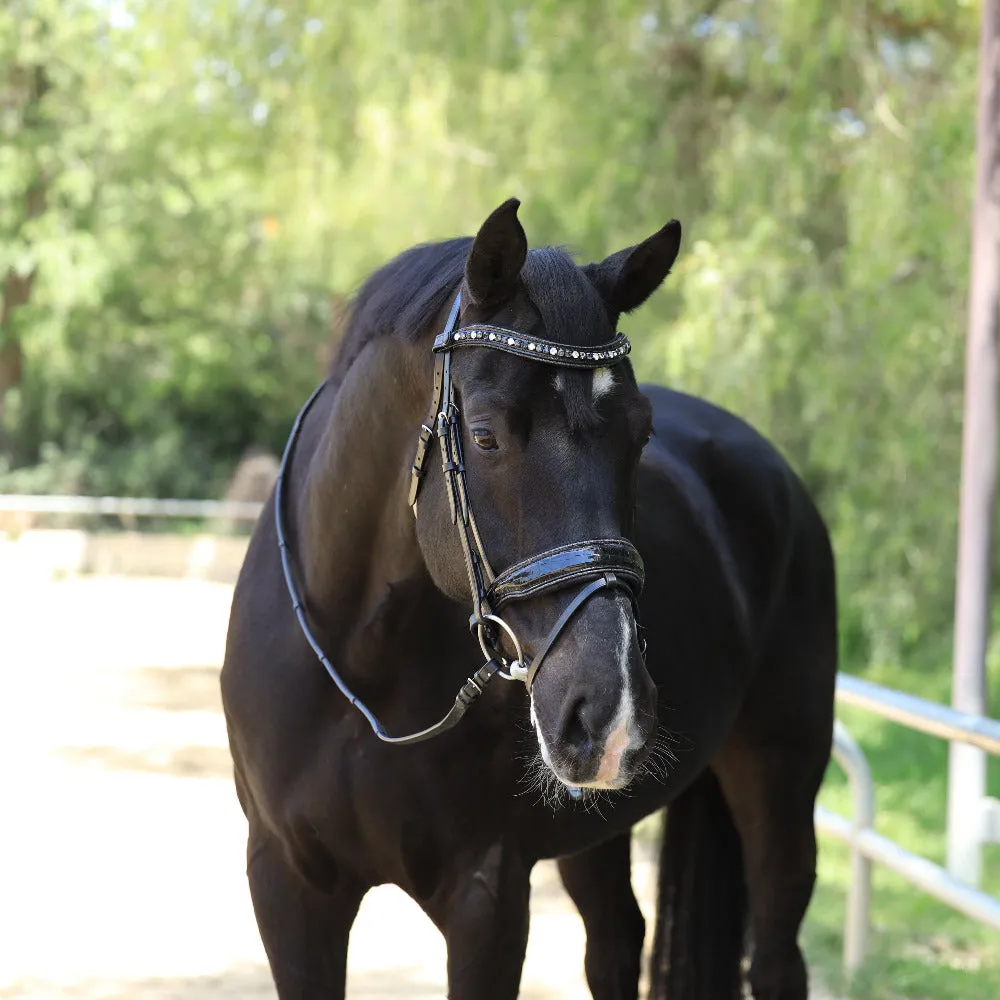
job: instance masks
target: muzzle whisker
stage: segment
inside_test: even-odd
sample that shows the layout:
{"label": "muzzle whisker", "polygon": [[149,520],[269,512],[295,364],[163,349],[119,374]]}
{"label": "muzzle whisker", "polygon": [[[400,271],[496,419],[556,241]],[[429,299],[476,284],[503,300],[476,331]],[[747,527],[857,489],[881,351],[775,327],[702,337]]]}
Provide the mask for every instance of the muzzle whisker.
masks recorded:
{"label": "muzzle whisker", "polygon": [[606,822],[606,818],[601,810],[600,806],[602,795],[602,790],[585,790],[591,794],[585,794],[584,801],[586,811],[595,813],[602,821]]}
{"label": "muzzle whisker", "polygon": [[643,767],[643,772],[662,784],[666,783],[677,762],[677,757],[670,744],[676,743],[676,736],[664,727],[659,727],[652,747]]}

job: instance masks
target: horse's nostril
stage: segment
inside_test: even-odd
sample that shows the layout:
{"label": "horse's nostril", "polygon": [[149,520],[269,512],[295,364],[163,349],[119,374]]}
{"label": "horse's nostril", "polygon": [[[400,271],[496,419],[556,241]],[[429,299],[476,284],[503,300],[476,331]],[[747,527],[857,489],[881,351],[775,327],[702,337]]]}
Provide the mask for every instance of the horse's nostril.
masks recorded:
{"label": "horse's nostril", "polygon": [[579,757],[587,757],[593,748],[593,739],[584,719],[584,711],[585,703],[583,699],[578,699],[569,709],[563,729],[563,737],[566,745]]}

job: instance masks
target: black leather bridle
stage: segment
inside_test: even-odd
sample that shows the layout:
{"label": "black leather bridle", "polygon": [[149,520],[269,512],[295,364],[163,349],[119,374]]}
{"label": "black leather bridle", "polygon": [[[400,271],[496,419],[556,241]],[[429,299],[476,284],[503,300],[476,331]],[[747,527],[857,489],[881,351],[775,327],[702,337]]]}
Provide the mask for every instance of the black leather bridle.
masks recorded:
{"label": "black leather bridle", "polygon": [[[628,338],[620,333],[610,343],[586,348],[525,336],[513,330],[478,323],[457,329],[461,300],[455,299],[443,332],[436,337],[433,347],[435,358],[432,401],[427,421],[421,427],[412,469],[408,501],[416,518],[418,497],[429,452],[437,438],[452,521],[457,526],[473,600],[470,628],[477,633],[486,662],[464,683],[446,717],[426,729],[401,737],[390,736],[370,710],[353,694],[323,652],[308,624],[304,603],[295,582],[284,524],[284,490],[286,470],[305,417],[326,383],[317,387],[297,416],[283,454],[276,485],[275,522],[283,570],[294,611],[307,641],[343,695],[366,718],[377,737],[386,743],[409,744],[425,741],[454,727],[495,676],[521,681],[530,689],[540,665],[569,621],[589,598],[606,587],[626,589],[638,619],[637,604],[644,580],[643,560],[631,542],[623,537],[592,539],[552,548],[494,574],[487,557],[470,502],[462,454],[460,415],[455,403],[451,371],[452,350],[464,347],[486,347],[555,366],[592,370],[618,363],[631,352]],[[499,613],[506,604],[577,585],[581,587],[559,616],[533,659],[525,657],[515,632]],[[516,651],[513,659],[506,657],[501,647],[503,633]]]}

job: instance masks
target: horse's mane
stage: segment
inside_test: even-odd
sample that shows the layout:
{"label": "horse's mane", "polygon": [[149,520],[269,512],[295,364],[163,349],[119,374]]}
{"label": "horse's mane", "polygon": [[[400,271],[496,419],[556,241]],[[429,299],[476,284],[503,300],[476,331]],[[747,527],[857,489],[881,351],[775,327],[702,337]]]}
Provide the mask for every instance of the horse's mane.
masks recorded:
{"label": "horse's mane", "polygon": [[[334,382],[340,381],[367,344],[379,336],[392,335],[412,342],[420,337],[457,291],[474,238],[460,237],[445,241],[419,245],[408,249],[369,276],[359,290],[353,302],[348,322],[330,372]],[[611,333],[601,331],[601,324],[594,322],[595,316],[606,316],[599,294],[565,248],[547,247],[530,250],[521,277],[527,294],[540,313],[549,339],[584,346],[610,338]]]}
{"label": "horse's mane", "polygon": [[362,285],[353,302],[346,329],[334,358],[331,373],[333,381],[339,382],[368,343],[380,336],[392,335],[415,341],[457,291],[473,237],[461,237],[442,242],[415,246],[405,251],[371,274]]}

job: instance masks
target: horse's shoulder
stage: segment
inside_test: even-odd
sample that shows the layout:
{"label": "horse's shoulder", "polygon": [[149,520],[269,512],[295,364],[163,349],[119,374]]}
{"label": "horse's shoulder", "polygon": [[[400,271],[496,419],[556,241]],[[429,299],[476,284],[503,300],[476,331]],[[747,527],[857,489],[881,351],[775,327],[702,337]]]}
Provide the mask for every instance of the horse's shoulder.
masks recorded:
{"label": "horse's shoulder", "polygon": [[770,512],[774,518],[783,520],[792,514],[806,495],[789,464],[774,444],[742,418],[704,399],[659,386],[642,387],[653,405],[654,449],[669,456],[671,464],[683,466],[687,475],[696,477],[721,508],[736,506]]}
{"label": "horse's shoulder", "polygon": [[746,421],[703,399],[660,387],[643,387],[653,406],[655,435],[644,459],[647,495],[683,497],[688,514],[718,551],[728,551],[750,589],[768,591],[781,586],[794,551],[809,553],[806,562],[817,571],[831,559],[827,528],[805,485],[775,445]]}

